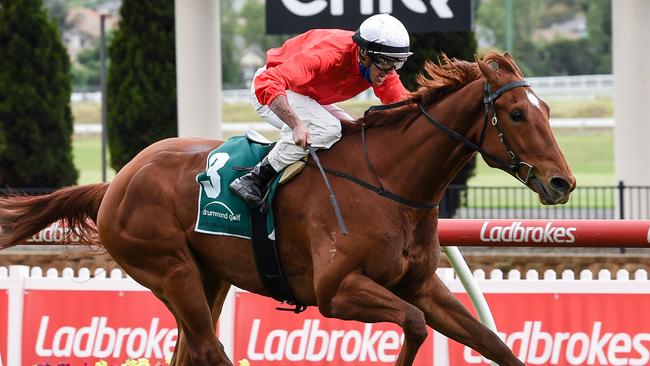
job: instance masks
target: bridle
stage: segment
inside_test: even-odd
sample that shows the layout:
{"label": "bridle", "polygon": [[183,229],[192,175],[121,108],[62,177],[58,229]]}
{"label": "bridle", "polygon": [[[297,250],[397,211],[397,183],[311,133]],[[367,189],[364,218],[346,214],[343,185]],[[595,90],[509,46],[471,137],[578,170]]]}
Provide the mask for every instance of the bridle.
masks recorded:
{"label": "bridle", "polygon": [[[419,109],[429,122],[449,135],[449,136],[458,140],[474,151],[480,153],[483,157],[496,163],[504,170],[510,172],[520,181],[527,186],[533,176],[534,165],[520,159],[514,151],[503,131],[498,121],[496,101],[499,97],[508,91],[520,87],[527,87],[531,85],[525,80],[520,80],[505,84],[492,93],[489,83],[486,81],[484,85],[483,99],[484,109],[484,123],[478,143],[475,143],[464,136],[446,126],[427,113],[421,103],[418,104]],[[505,146],[508,156],[512,161],[512,164],[486,151],[482,147],[489,120],[496,130],[500,142]],[[519,173],[519,167],[528,167],[525,177],[522,177]],[[492,110],[492,117],[490,120],[490,106]]]}
{"label": "bridle", "polygon": [[[515,88],[531,86],[526,80],[520,80],[503,85],[492,93],[488,81],[484,85],[483,97],[484,111],[484,123],[478,143],[474,142],[440,122],[429,114],[421,103],[416,104],[429,123],[440,129],[451,137],[461,142],[473,151],[478,152],[485,158],[498,164],[506,171],[510,172],[526,186],[534,176],[533,171],[535,167],[531,164],[521,160],[513,150],[498,121],[497,114],[496,100],[506,92]],[[361,127],[362,148],[366,162],[379,185],[377,186],[343,172],[320,167],[325,172],[350,181],[387,198],[409,207],[420,209],[430,209],[439,207],[438,203],[422,203],[409,200],[385,189],[369,157],[366,140],[366,127],[364,123]],[[489,120],[496,129],[499,140],[505,147],[512,164],[487,151],[482,147]],[[373,111],[381,111],[405,106],[413,103],[412,98],[391,104],[372,106],[366,111],[365,115]],[[527,174],[523,178],[519,173],[520,166],[528,167]],[[490,120],[490,107],[492,111],[492,117]],[[311,167],[315,165],[308,163]]]}

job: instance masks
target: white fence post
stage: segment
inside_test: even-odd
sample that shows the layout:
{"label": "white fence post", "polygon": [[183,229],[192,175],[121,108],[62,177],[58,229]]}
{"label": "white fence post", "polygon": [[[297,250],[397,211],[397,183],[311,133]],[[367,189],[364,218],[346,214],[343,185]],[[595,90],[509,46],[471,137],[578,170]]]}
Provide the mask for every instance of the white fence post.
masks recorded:
{"label": "white fence post", "polygon": [[8,307],[8,311],[7,334],[8,342],[7,366],[21,366],[22,340],[22,327],[25,278],[29,277],[29,267],[24,265],[9,266],[9,270]]}

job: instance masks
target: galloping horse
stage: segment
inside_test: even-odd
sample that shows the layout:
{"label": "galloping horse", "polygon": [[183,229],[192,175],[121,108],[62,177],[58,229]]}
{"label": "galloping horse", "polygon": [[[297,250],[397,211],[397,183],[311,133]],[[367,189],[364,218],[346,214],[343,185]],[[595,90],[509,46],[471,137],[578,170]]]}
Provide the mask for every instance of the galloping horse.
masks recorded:
{"label": "galloping horse", "polygon": [[[272,208],[276,218],[278,252],[291,294],[302,304],[318,307],[323,316],[365,322],[392,322],[403,328],[404,342],[395,365],[411,365],[427,334],[427,325],[501,365],[524,365],[498,337],[472,317],[435,274],[441,254],[436,232],[438,212],[436,206],[450,180],[478,150],[489,165],[506,171],[538,193],[542,204],[565,203],[575,186],[575,179],[556,143],[549,124],[549,107],[532,92],[510,55],[491,54],[473,63],[443,58],[441,65],[427,64],[419,78],[420,87],[403,106],[370,113],[352,126],[344,126],[344,136],[332,149],[318,153],[324,167],[354,176],[357,182],[338,176],[329,177],[350,234],[341,236],[319,170],[308,167],[279,189]],[[180,331],[171,365],[231,365],[214,331],[223,303],[231,284],[261,295],[269,295],[256,272],[251,245],[242,238],[207,235],[194,231],[199,188],[194,178],[205,166],[207,154],[223,142],[219,141],[174,138],[157,142],[141,152],[119,172],[110,184],[104,183],[65,188],[45,196],[0,199],[0,249],[15,245],[53,222],[63,219],[88,242],[101,243],[117,263],[135,280],[150,289],[173,313]],[[383,189],[379,194],[358,184],[358,180]]]}

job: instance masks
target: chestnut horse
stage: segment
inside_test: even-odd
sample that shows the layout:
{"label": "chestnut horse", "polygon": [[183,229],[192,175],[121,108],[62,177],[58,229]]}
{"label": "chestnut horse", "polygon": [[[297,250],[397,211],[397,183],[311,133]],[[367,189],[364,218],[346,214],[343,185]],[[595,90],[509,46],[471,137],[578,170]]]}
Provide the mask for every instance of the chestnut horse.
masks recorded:
{"label": "chestnut horse", "polygon": [[[273,206],[279,255],[291,294],[299,303],[317,307],[323,316],[363,322],[392,322],[403,329],[404,341],[395,365],[412,365],[417,352],[427,335],[427,326],[471,348],[500,365],[524,365],[497,336],[476,320],[461,304],[435,274],[441,254],[436,232],[438,212],[436,206],[449,182],[478,150],[489,165],[506,171],[537,192],[543,204],[565,203],[576,181],[556,142],[549,124],[549,107],[533,93],[510,55],[491,54],[473,63],[443,58],[441,65],[427,64],[419,78],[420,87],[404,106],[369,113],[354,126],[345,126],[344,136],[332,149],[318,153],[325,168],[346,173],[391,193],[382,196],[351,180],[330,174],[329,178],[350,234],[341,235],[319,170],[308,167],[278,190]],[[119,172],[110,184],[95,184],[66,188],[45,196],[3,198],[0,202],[0,248],[11,247],[53,222],[63,219],[89,242],[100,242],[114,259],[133,279],[150,289],[172,311],[180,331],[172,361],[172,365],[232,365],[215,335],[215,326],[230,285],[269,297],[256,271],[251,245],[242,238],[208,235],[194,231],[199,187],[194,177],[205,168],[207,154],[222,143],[218,141],[176,138],[159,141],[141,152]]]}

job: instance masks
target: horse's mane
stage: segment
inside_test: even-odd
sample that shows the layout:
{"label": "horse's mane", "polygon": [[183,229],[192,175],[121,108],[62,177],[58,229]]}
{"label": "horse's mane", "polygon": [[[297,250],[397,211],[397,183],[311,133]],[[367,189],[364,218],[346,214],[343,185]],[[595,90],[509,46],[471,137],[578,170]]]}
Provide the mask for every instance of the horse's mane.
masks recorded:
{"label": "horse's mane", "polygon": [[[438,102],[445,96],[482,77],[481,73],[476,63],[447,57],[444,53],[437,63],[427,61],[416,79],[419,86],[417,90],[410,93],[408,98],[411,102],[405,106],[381,111],[372,112],[357,120],[355,124],[345,124],[345,132],[352,132],[359,129],[361,125],[372,126],[388,125],[403,121],[408,123],[416,118],[420,113],[417,103],[427,106]],[[489,64],[495,61],[500,69],[504,69],[523,77],[519,69],[509,56],[505,57],[491,52],[482,59]]]}

